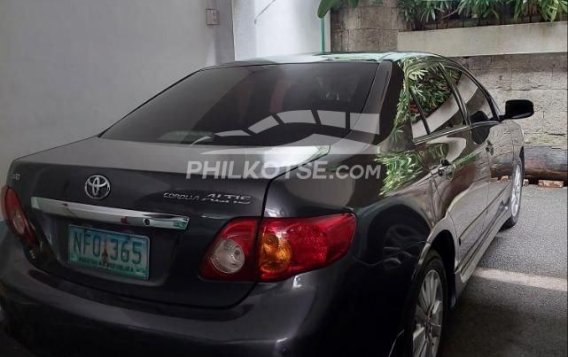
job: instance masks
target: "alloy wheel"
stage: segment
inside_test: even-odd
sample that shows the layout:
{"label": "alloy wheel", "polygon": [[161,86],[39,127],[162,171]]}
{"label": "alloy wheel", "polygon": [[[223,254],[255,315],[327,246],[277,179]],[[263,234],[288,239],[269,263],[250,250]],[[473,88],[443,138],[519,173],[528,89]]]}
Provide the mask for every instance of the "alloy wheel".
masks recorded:
{"label": "alloy wheel", "polygon": [[419,295],[415,315],[415,329],[413,335],[413,357],[433,357],[437,356],[441,340],[444,309],[444,292],[440,275],[436,270],[432,270],[427,273],[424,279]]}
{"label": "alloy wheel", "polygon": [[521,169],[518,164],[515,169],[512,192],[511,197],[511,213],[512,217],[516,217],[519,211],[521,199],[523,181],[522,183],[522,176]]}

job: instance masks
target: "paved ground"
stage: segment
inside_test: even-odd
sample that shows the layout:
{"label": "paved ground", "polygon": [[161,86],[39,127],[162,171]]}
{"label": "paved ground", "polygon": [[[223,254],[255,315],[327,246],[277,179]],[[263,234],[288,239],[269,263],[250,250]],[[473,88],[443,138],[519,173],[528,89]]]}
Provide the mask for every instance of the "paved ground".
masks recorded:
{"label": "paved ground", "polygon": [[[444,357],[538,357],[567,356],[567,297],[566,288],[567,266],[567,189],[544,189],[534,186],[525,187],[521,220],[515,228],[498,234],[479,266],[490,269],[482,278],[475,276],[471,279],[452,316]],[[502,271],[518,273],[522,274],[507,274]]]}
{"label": "paved ground", "polygon": [[[564,357],[568,356],[567,297],[566,288],[567,264],[567,189],[544,189],[531,186],[525,189],[522,216],[518,226],[498,235],[480,265],[481,268],[471,280],[450,320],[449,330],[444,351],[444,357]],[[0,357],[32,357],[15,343],[0,333]]]}

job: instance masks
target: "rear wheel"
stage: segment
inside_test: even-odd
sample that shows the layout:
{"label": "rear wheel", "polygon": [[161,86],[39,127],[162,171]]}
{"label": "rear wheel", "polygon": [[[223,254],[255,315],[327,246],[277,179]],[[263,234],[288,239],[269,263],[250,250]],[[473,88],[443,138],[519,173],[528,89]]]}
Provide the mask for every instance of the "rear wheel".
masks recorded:
{"label": "rear wheel", "polygon": [[407,340],[406,356],[419,357],[438,357],[441,353],[441,345],[443,333],[444,323],[447,311],[447,284],[445,271],[442,259],[437,252],[431,251],[426,258],[425,263],[419,274],[416,285],[414,288],[411,303],[411,310],[408,316],[407,332],[406,342]]}
{"label": "rear wheel", "polygon": [[521,206],[522,192],[524,177],[524,170],[522,162],[520,162],[515,165],[515,167],[512,179],[511,195],[510,198],[509,209],[511,214],[509,219],[503,224],[503,229],[511,228],[517,224],[519,218]]}

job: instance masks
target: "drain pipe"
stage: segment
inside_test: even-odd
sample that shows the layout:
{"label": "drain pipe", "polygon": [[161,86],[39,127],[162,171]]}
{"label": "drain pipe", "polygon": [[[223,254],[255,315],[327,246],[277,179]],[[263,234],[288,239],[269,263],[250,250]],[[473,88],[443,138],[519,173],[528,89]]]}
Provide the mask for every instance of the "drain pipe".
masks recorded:
{"label": "drain pipe", "polygon": [[320,25],[321,43],[321,52],[324,53],[326,52],[325,30],[325,17],[320,19]]}

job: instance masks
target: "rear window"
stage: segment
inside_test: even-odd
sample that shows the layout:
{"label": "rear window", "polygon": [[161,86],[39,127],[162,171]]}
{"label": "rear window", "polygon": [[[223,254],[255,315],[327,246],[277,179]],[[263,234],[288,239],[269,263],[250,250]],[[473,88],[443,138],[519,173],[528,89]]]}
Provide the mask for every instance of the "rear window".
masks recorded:
{"label": "rear window", "polygon": [[267,146],[284,145],[297,142],[316,134],[334,136],[344,135],[349,131],[350,120],[363,111],[374,77],[377,65],[369,63],[321,63],[317,64],[293,64],[216,68],[199,71],[167,90],[120,121],[104,133],[102,137],[109,139],[149,142],[185,144],[243,146]]}

